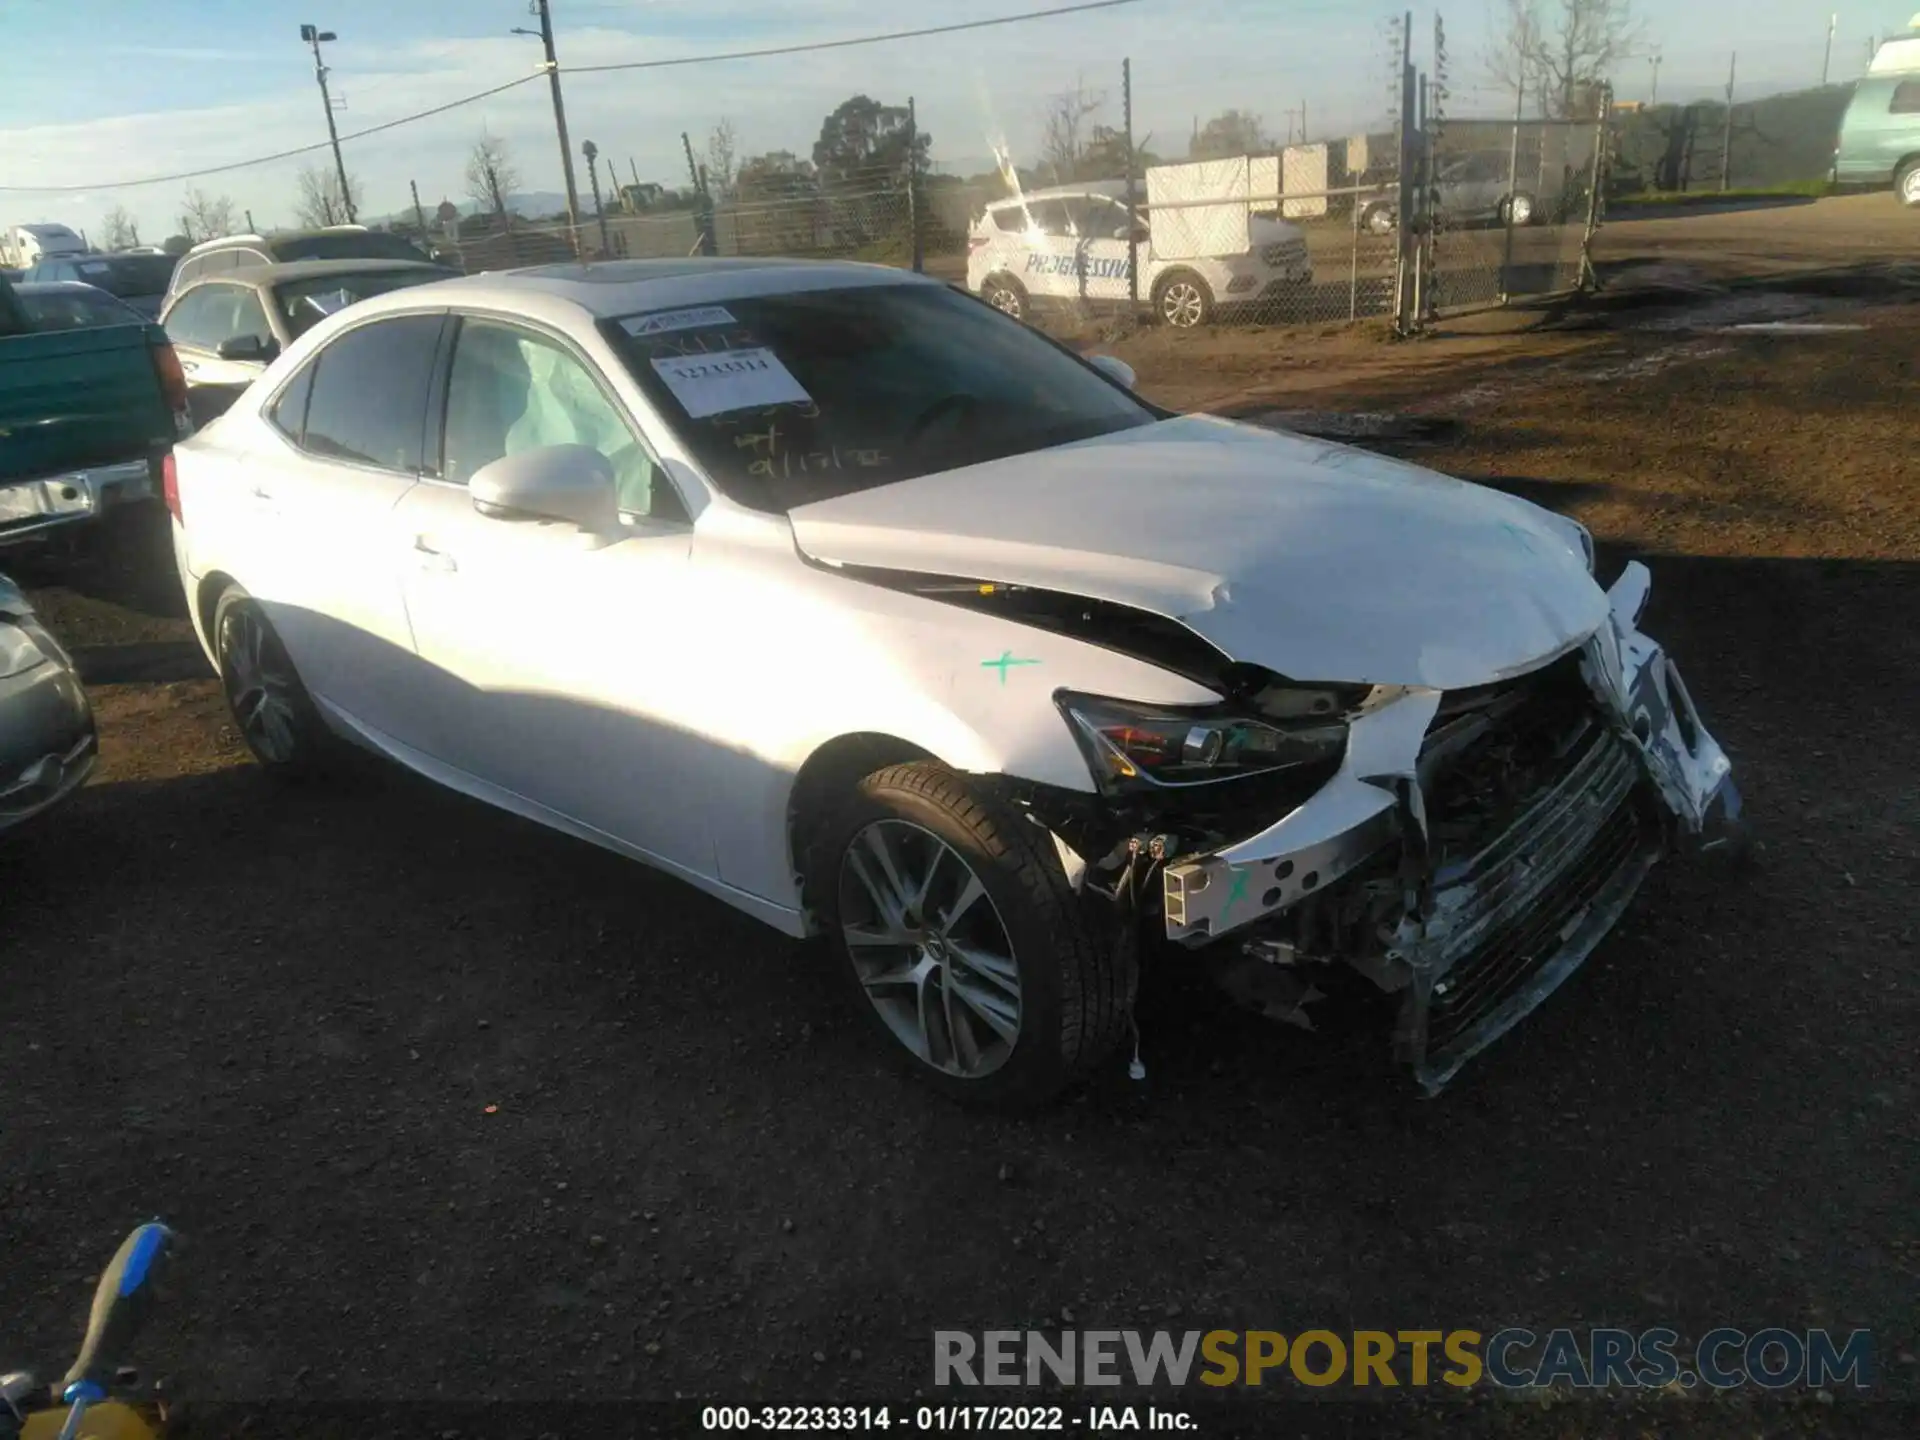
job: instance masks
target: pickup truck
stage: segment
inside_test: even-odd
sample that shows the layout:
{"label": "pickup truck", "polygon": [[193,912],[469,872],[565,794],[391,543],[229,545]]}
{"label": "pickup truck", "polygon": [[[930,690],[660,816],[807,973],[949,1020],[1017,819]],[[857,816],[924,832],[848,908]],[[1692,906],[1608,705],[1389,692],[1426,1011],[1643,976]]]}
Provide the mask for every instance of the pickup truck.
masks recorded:
{"label": "pickup truck", "polygon": [[0,547],[80,527],[111,509],[160,495],[162,465],[174,442],[192,432],[186,384],[178,358],[160,325],[133,323],[87,328],[39,329],[9,283],[0,278]]}

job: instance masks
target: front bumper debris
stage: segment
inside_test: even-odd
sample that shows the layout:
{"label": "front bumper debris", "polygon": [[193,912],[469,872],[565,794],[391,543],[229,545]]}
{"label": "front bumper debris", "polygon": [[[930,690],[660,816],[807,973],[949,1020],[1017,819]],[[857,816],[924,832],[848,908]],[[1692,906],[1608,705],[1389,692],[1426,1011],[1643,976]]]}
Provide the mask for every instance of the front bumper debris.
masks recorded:
{"label": "front bumper debris", "polygon": [[0,486],[0,545],[43,535],[50,530],[90,521],[106,511],[155,496],[151,461],[143,458]]}
{"label": "front bumper debris", "polygon": [[[1538,1005],[1582,963],[1623,914],[1649,870],[1667,850],[1728,851],[1745,845],[1743,806],[1727,757],[1705,727],[1673,661],[1636,627],[1650,588],[1646,568],[1635,561],[1609,591],[1610,619],[1579,648],[1578,674],[1591,696],[1551,778],[1467,858],[1437,859],[1430,841],[1421,752],[1444,696],[1419,688],[1379,696],[1351,725],[1347,761],[1329,785],[1266,831],[1214,853],[1185,857],[1163,871],[1166,934],[1173,941],[1194,947],[1237,932],[1247,955],[1304,973],[1303,960],[1344,959],[1382,988],[1403,994],[1395,1048],[1430,1095]],[[1338,953],[1314,955],[1288,926],[1312,908],[1339,903],[1369,942]]]}

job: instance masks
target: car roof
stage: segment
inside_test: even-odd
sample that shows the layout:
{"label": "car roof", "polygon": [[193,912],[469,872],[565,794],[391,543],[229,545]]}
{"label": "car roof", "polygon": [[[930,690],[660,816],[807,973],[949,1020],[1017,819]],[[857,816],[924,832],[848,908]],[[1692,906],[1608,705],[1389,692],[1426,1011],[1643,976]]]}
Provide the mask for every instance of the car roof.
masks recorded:
{"label": "car roof", "polygon": [[1029,190],[988,204],[987,209],[998,209],[1038,200],[1068,198],[1091,195],[1111,199],[1124,199],[1127,182],[1120,180],[1086,182]]}
{"label": "car roof", "polygon": [[417,308],[423,301],[437,301],[561,321],[581,309],[599,321],[665,308],[723,303],[727,300],[822,289],[901,285],[944,285],[942,281],[889,266],[851,262],[783,259],[689,257],[669,260],[636,260],[554,264],[468,275],[370,298],[353,307],[358,316],[385,309]]}
{"label": "car roof", "polygon": [[262,288],[285,282],[356,274],[416,271],[445,275],[454,274],[449,267],[425,261],[360,257],[356,258],[287,262],[205,275],[195,280],[189,289],[205,283],[237,283]]}

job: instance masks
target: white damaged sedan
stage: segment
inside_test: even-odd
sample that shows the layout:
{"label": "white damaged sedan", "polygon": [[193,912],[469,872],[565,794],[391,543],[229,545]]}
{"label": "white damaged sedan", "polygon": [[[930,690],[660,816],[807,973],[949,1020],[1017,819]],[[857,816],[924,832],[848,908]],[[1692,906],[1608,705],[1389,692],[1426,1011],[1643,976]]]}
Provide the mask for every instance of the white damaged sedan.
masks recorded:
{"label": "white damaged sedan", "polygon": [[254,755],[274,772],[310,774],[346,739],[469,795],[656,866],[794,936],[827,935],[849,994],[900,1058],[962,1098],[1039,1101],[1110,1057],[1130,1035],[1141,963],[1208,964],[1271,1013],[1297,1019],[1334,973],[1354,973],[1399,999],[1398,1052],[1429,1091],[1533,1008],[1590,954],[1664,851],[1732,846],[1742,823],[1730,768],[1663,650],[1638,629],[1649,577],[1636,562],[1603,592],[1584,528],[1526,502],[1350,448],[1152,407],[1133,393],[1123,364],[1084,360],[954,288],[885,268],[796,262],[691,260],[550,267],[451,280],[369,299],[309,331],[217,422],[176,448],[165,486],[189,610]]}

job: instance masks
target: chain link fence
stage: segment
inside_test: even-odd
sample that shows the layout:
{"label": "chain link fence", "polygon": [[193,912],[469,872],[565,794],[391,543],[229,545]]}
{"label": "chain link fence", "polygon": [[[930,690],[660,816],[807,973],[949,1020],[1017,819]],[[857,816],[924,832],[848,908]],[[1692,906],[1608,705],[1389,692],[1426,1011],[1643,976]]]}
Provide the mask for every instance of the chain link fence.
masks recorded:
{"label": "chain link fence", "polygon": [[469,272],[575,260],[675,258],[693,255],[837,258],[911,268],[963,286],[1024,319],[1069,338],[1111,338],[1149,323],[1178,331],[1215,323],[1322,327],[1384,317],[1403,335],[1461,311],[1577,289],[1586,279],[1605,166],[1608,100],[1601,87],[1590,120],[1456,118],[1428,112],[1425,93],[1444,94],[1444,53],[1435,83],[1412,68],[1406,25],[1394,23],[1386,126],[1238,155],[1124,167],[1135,151],[1130,119],[1118,145],[1119,171],[1052,185],[1017,184],[1003,159],[1000,174],[967,180],[930,172],[910,145],[903,163],[823,176],[793,157],[711,186],[703,166],[676,210],[633,211],[624,195],[576,224],[528,221],[512,215],[467,217],[440,253]]}

